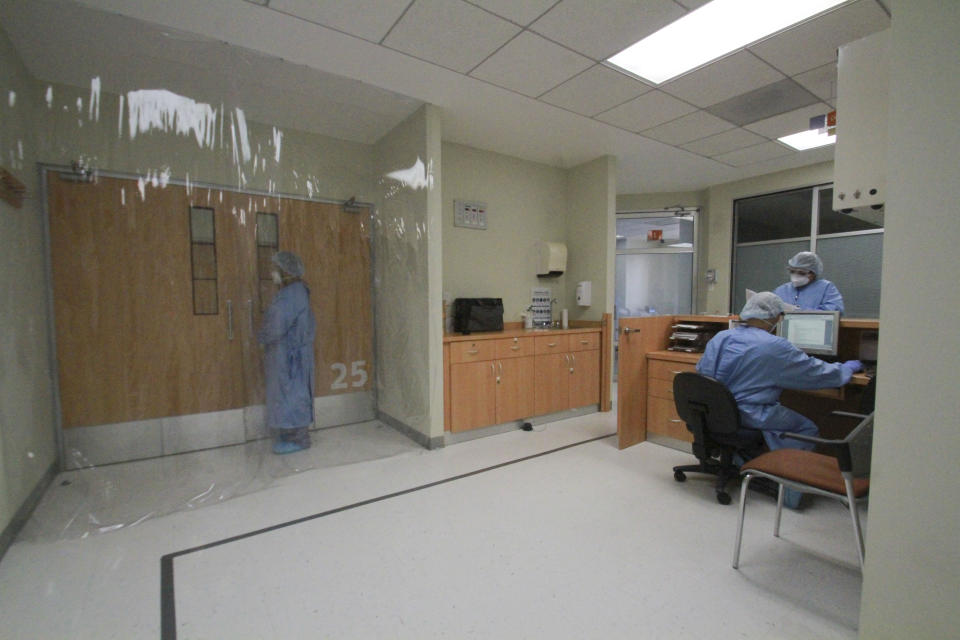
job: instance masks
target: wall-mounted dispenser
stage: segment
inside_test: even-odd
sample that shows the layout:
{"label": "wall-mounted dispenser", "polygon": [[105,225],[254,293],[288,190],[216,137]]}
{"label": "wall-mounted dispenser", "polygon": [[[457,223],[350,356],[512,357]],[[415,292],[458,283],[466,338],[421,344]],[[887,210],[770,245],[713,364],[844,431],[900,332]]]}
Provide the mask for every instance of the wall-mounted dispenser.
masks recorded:
{"label": "wall-mounted dispenser", "polygon": [[583,281],[578,284],[576,290],[576,299],[579,306],[591,306],[591,281]]}
{"label": "wall-mounted dispenser", "polygon": [[537,277],[558,277],[564,273],[566,265],[567,249],[565,244],[541,241],[537,243]]}

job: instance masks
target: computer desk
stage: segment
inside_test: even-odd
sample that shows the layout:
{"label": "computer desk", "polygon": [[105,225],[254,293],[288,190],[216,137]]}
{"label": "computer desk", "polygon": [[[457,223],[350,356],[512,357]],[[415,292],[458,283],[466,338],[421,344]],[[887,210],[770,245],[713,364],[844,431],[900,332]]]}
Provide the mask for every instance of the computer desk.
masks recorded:
{"label": "computer desk", "polygon": [[[673,324],[706,324],[712,329],[723,330],[738,316],[694,315],[619,318],[617,407],[618,411],[618,445],[621,449],[648,439],[672,446],[692,442],[692,436],[676,413],[672,389],[672,378],[681,371],[693,371],[702,354],[668,351]],[[837,438],[845,436],[855,423],[848,419],[839,419],[830,414],[834,411],[858,412],[863,391],[871,377],[857,372],[845,387],[804,391],[784,390],[780,403],[801,413],[818,425],[823,438]],[[837,361],[858,359],[862,332],[879,333],[879,320],[841,318]]]}

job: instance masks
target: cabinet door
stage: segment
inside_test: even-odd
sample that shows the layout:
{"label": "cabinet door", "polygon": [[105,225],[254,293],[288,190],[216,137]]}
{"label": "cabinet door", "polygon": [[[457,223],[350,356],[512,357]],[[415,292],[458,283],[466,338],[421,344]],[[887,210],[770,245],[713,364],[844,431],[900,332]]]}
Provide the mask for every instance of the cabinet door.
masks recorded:
{"label": "cabinet door", "polygon": [[507,358],[497,362],[496,409],[496,422],[501,423],[530,417],[534,415],[534,356],[515,358]]}
{"label": "cabinet door", "polygon": [[600,387],[599,350],[591,350],[570,353],[573,371],[570,377],[570,407],[575,408],[599,403]]}
{"label": "cabinet door", "polygon": [[535,415],[541,415],[569,409],[569,394],[570,362],[569,353],[556,353],[535,356]]}
{"label": "cabinet door", "polygon": [[451,364],[451,432],[457,432],[496,423],[496,401],[495,362],[491,361]]}

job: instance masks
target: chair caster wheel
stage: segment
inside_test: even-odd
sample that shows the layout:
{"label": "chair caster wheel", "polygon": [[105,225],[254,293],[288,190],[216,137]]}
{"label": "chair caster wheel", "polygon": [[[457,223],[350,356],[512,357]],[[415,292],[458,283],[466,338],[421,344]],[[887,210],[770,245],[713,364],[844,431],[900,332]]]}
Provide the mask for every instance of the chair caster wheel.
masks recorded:
{"label": "chair caster wheel", "polygon": [[683,482],[686,480],[686,476],[684,472],[682,471],[678,470],[674,472],[674,477],[677,482]]}
{"label": "chair caster wheel", "polygon": [[718,502],[723,505],[727,505],[731,503],[731,498],[729,494],[721,491],[722,492],[717,492],[716,497]]}

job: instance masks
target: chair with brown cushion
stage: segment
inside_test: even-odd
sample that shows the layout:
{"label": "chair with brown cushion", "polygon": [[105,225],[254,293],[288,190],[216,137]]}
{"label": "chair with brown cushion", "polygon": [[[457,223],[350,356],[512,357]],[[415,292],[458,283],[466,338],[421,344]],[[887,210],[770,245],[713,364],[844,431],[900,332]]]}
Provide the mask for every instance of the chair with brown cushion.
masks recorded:
{"label": "chair with brown cushion", "polygon": [[874,415],[849,414],[837,413],[845,416],[863,418],[848,436],[841,440],[829,440],[798,434],[784,434],[788,437],[817,444],[830,451],[832,455],[797,449],[780,449],[763,454],[741,466],[742,483],[739,518],[732,567],[738,568],[748,487],[751,480],[757,477],[767,478],[779,484],[774,536],[778,538],[782,511],[784,487],[836,499],[848,506],[851,515],[861,569],[864,561],[864,544],[856,500],[868,494]]}

